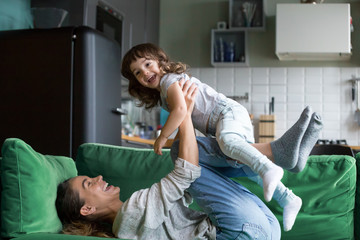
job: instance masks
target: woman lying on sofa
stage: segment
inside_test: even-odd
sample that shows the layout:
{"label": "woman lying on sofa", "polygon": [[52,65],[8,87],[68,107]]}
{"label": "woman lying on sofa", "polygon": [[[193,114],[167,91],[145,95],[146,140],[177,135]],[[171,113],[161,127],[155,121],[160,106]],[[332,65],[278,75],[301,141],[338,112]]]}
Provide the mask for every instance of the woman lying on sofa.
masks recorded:
{"label": "woman lying on sofa", "polygon": [[[225,168],[219,168],[207,165],[209,158],[216,158],[216,154],[212,151],[206,141],[200,142],[200,164],[199,160],[199,151],[191,119],[191,114],[197,89],[194,85],[183,90],[188,109],[188,114],[179,128],[178,152],[173,171],[149,188],[137,191],[126,201],[122,202],[119,197],[120,191],[118,187],[110,186],[99,176],[95,178],[90,178],[86,176],[78,176],[70,179],[59,185],[56,203],[58,215],[64,225],[63,232],[68,234],[89,235],[130,239],[263,239],[280,239],[281,232],[279,223],[275,216],[261,200],[244,187],[230,179],[233,173],[231,169]],[[193,197],[204,212],[197,211],[187,208]],[[112,230],[106,230],[104,222],[112,224]]]}

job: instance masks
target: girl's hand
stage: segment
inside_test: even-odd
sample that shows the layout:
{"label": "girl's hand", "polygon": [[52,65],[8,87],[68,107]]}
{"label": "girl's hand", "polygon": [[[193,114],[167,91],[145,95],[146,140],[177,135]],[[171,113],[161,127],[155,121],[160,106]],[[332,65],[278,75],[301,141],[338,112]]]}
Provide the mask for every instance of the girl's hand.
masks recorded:
{"label": "girl's hand", "polygon": [[168,139],[161,134],[160,135],[156,140],[154,144],[154,150],[156,154],[161,155],[162,155],[162,149],[167,141]]}

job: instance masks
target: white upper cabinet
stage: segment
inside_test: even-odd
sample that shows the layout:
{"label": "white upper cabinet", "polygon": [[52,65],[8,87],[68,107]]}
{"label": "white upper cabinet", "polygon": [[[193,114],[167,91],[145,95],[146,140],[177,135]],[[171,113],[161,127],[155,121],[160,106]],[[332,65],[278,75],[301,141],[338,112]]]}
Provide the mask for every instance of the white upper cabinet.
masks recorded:
{"label": "white upper cabinet", "polygon": [[280,60],[349,60],[351,56],[351,51],[350,8],[350,4],[277,4],[276,15],[276,54]]}

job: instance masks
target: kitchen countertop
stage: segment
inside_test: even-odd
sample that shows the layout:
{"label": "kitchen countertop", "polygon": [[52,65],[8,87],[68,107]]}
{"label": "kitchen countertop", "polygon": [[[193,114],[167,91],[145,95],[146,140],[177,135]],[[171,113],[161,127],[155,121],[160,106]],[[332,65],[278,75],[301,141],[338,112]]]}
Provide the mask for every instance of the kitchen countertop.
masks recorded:
{"label": "kitchen countertop", "polygon": [[[152,145],[153,146],[155,142],[156,139],[145,139],[138,137],[131,137],[127,135],[122,134],[122,139],[127,141],[140,143]],[[175,139],[169,139],[166,143],[164,147],[166,148],[170,148],[174,140]]]}

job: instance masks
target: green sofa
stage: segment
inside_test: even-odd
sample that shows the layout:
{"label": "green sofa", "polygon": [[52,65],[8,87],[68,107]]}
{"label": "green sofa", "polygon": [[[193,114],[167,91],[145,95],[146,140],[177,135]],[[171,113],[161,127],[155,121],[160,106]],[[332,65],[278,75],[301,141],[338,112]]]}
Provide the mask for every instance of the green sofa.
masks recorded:
{"label": "green sofa", "polygon": [[[97,237],[74,236],[59,234],[61,224],[56,214],[54,203],[56,196],[56,187],[58,183],[70,177],[78,175],[87,175],[91,177],[101,174],[106,181],[121,188],[120,200],[125,200],[136,190],[148,187],[153,183],[160,180],[164,176],[173,168],[169,150],[165,150],[163,156],[158,156],[150,149],[140,149],[88,143],[80,146],[75,162],[68,157],[44,155],[37,152],[20,139],[11,138],[6,140],[2,146],[1,173],[1,233],[2,239],[14,238],[14,240],[43,240],[47,239],[62,240],[79,240],[104,239]],[[356,183],[357,176],[355,159],[349,156],[334,155],[330,156],[310,156],[304,170],[299,175],[285,171],[282,182],[303,199],[303,206],[291,231],[282,233],[282,239],[320,239],[360,239],[359,194]],[[241,183],[262,198],[262,189],[245,178],[233,179]],[[282,224],[282,212],[280,207],[272,200],[268,205]],[[190,207],[200,210],[195,202]],[[355,157],[360,158],[359,154]]]}

